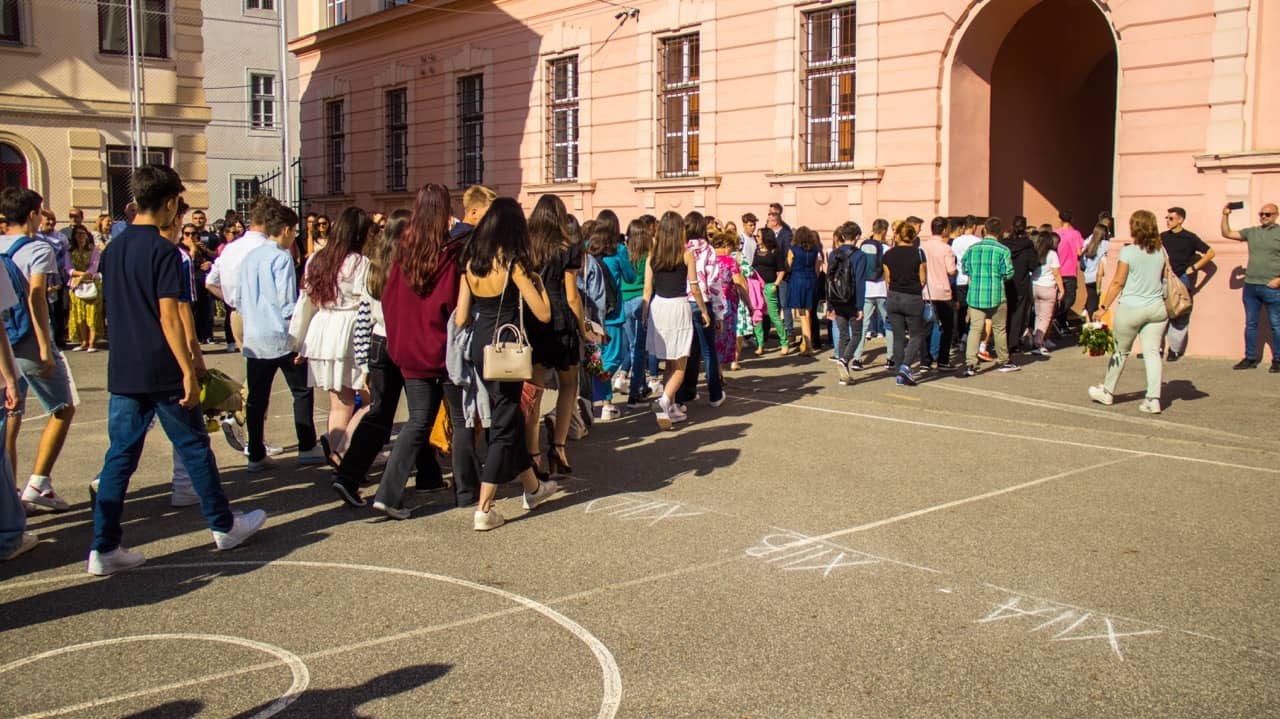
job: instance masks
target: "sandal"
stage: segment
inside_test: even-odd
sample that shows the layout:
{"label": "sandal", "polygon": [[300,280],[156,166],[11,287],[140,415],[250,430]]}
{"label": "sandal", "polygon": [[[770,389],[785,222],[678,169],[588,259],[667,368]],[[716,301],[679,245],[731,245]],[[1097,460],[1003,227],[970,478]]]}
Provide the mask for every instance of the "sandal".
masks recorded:
{"label": "sandal", "polygon": [[343,456],[332,450],[327,436],[321,435],[318,440],[323,449],[326,461],[333,469],[338,470],[343,460]]}

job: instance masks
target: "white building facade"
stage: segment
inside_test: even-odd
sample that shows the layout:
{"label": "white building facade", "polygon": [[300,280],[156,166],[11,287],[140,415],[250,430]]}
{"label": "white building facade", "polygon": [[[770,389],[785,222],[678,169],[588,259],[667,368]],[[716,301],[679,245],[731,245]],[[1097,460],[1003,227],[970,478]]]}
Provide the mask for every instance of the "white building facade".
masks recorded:
{"label": "white building facade", "polygon": [[[284,121],[291,122],[289,158],[296,158],[299,151],[297,61],[292,53],[288,53],[285,71],[281,73],[280,9],[287,0],[203,0],[204,89],[213,116],[207,128],[209,220],[219,219],[228,208],[245,212],[253,193],[253,179],[273,175],[281,170]],[[297,35],[296,0],[289,5],[288,38]],[[286,114],[283,107],[283,83],[288,83],[289,110]],[[290,170],[296,181],[297,169]],[[294,197],[301,195],[295,186]],[[278,183],[273,190],[279,194]]]}

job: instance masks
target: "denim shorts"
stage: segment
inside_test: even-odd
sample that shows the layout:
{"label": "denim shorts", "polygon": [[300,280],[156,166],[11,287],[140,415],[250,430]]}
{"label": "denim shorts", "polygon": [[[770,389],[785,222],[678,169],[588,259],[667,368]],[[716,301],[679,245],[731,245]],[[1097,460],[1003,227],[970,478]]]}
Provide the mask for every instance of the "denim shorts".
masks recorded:
{"label": "denim shorts", "polygon": [[34,337],[27,337],[13,348],[17,366],[21,375],[18,412],[25,411],[27,388],[32,389],[47,413],[53,414],[68,406],[74,406],[80,403],[71,373],[61,352],[54,348],[54,369],[47,378],[40,375],[39,346]]}

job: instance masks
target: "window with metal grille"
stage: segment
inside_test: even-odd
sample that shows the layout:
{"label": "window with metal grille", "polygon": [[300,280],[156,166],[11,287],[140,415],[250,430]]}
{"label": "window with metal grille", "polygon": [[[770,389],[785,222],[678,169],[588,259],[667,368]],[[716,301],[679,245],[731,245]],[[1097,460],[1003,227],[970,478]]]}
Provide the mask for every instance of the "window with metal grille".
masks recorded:
{"label": "window with metal grille", "polygon": [[326,168],[327,190],[329,194],[340,194],[344,193],[345,162],[344,101],[340,100],[327,102],[325,108],[326,150],[325,154]]}
{"label": "window with metal grille", "polygon": [[804,121],[802,131],[805,170],[819,170],[852,167],[854,163],[854,141],[856,93],[856,6],[849,5],[837,8],[807,13],[804,17],[806,47],[803,56]]}
{"label": "window with metal grille", "polygon": [[[115,218],[123,218],[125,207],[132,199],[129,183],[134,168],[132,148],[123,146],[108,146],[105,148],[107,164],[108,212]],[[166,148],[145,148],[143,152],[143,163],[170,166],[170,150]]]}
{"label": "window with metal grille", "polygon": [[408,173],[407,160],[408,146],[407,91],[404,87],[386,91],[386,138],[387,142],[386,173],[387,191],[406,191]]}
{"label": "window with metal grille", "polygon": [[578,151],[579,128],[578,85],[578,57],[556,59],[548,63],[547,99],[548,117],[547,151],[548,165],[548,180],[554,182],[568,182],[577,181],[579,160]]}
{"label": "window with metal grille", "polygon": [[252,129],[276,129],[276,105],[275,76],[270,74],[250,73],[251,100],[250,105],[250,121]]}
{"label": "window with metal grille", "polygon": [[275,0],[245,0],[245,6],[247,10],[258,10],[273,11],[275,8]]}
{"label": "window with metal grille", "polygon": [[661,40],[659,74],[659,175],[663,177],[697,176],[699,170],[699,118],[700,84],[699,35],[693,34]]}
{"label": "window with metal grille", "polygon": [[348,20],[347,13],[347,0],[326,0],[326,16],[329,26],[333,26],[344,23]]}
{"label": "window with metal grille", "polygon": [[457,84],[458,118],[457,180],[460,187],[464,187],[482,183],[484,166],[483,157],[483,76],[478,74],[458,78]]}
{"label": "window with metal grille", "polygon": [[250,207],[255,194],[255,178],[233,178],[233,198],[234,206],[236,210],[242,218],[248,218]]}
{"label": "window with metal grille", "polygon": [[19,0],[0,0],[0,42],[11,43],[21,43],[21,33],[19,9]]}
{"label": "window with metal grille", "polygon": [[[106,54],[129,54],[128,31],[130,17],[130,0],[97,0],[99,52]],[[168,58],[168,0],[139,0],[140,30],[141,34],[140,51],[145,57]]]}

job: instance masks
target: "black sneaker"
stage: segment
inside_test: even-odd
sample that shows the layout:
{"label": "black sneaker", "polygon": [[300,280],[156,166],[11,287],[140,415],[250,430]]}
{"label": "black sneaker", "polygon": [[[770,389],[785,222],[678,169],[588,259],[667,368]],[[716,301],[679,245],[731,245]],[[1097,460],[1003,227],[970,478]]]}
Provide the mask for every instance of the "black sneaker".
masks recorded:
{"label": "black sneaker", "polygon": [[947,371],[956,369],[956,366],[949,362],[937,362],[936,368],[940,371]]}
{"label": "black sneaker", "polygon": [[861,372],[865,370],[863,363],[859,360],[854,360],[849,363],[850,369]]}
{"label": "black sneaker", "polygon": [[1233,370],[1244,370],[1256,368],[1260,361],[1256,359],[1251,359],[1246,357],[1232,367]]}
{"label": "black sneaker", "polygon": [[1175,351],[1169,350],[1166,357],[1166,361],[1172,363],[1178,361],[1180,355]]}
{"label": "black sneaker", "polygon": [[894,363],[892,359],[886,359],[885,364],[885,369],[894,369],[895,367]]}
{"label": "black sneaker", "polygon": [[1280,359],[1273,359],[1273,360],[1269,368],[1268,372],[1274,374],[1280,374]]}
{"label": "black sneaker", "polygon": [[976,368],[972,365],[966,365],[963,370],[960,376],[967,378],[972,377],[976,375]]}
{"label": "black sneaker", "polygon": [[347,505],[354,507],[362,507],[366,506],[366,502],[360,497],[358,489],[349,488],[341,479],[335,479],[330,485],[334,490]]}

